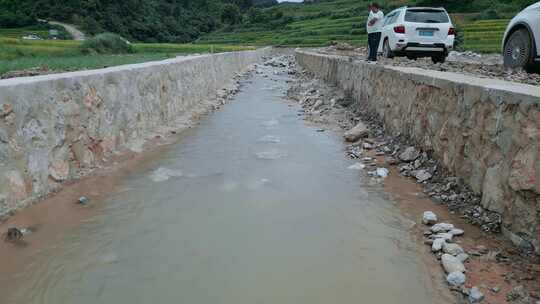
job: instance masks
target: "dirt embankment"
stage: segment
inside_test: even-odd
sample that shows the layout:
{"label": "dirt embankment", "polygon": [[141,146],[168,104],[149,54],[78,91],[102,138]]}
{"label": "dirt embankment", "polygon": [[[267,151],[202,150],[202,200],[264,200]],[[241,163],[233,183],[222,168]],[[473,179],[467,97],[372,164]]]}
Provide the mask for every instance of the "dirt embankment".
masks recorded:
{"label": "dirt embankment", "polygon": [[[458,179],[448,175],[425,153],[411,146],[405,138],[393,137],[386,134],[381,122],[377,116],[359,107],[348,98],[344,92],[321,81],[304,72],[290,68],[291,72],[297,76],[289,91],[289,96],[300,103],[304,109],[299,114],[307,121],[320,125],[321,131],[330,130],[342,134],[356,126],[357,137],[352,139],[345,152],[350,157],[359,161],[353,169],[360,169],[375,181],[384,183],[385,188],[393,195],[404,215],[416,223],[410,230],[419,245],[418,249],[426,264],[432,271],[434,286],[442,286],[453,293],[458,303],[467,303],[472,298],[480,295],[475,292],[480,291],[484,303],[521,303],[534,304],[540,302],[540,259],[536,256],[521,252],[499,234],[500,218],[476,218],[475,206],[469,202],[479,199]],[[445,243],[451,244],[448,248],[458,248],[464,252],[462,256],[466,279],[465,284],[449,285],[441,260],[444,249],[432,250],[433,242],[436,238],[429,226],[422,224],[424,211],[431,211],[437,215],[437,222],[450,224],[464,231],[463,235],[456,235]],[[455,199],[444,201],[445,196],[456,196]],[[463,205],[449,202],[463,201]]]}

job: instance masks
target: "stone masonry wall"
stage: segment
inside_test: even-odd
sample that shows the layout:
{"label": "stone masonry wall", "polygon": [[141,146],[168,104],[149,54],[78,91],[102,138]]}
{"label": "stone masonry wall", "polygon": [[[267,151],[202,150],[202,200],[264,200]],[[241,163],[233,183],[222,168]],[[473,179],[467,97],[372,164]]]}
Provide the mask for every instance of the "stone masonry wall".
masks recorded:
{"label": "stone masonry wall", "polygon": [[386,128],[393,134],[401,133],[410,137],[417,145],[433,154],[451,173],[463,178],[475,192],[482,194],[482,204],[484,208],[500,213],[503,219],[503,232],[521,246],[533,246],[536,253],[540,255],[540,88],[527,85],[414,68],[394,67],[368,64],[364,62],[351,62],[345,57],[318,54],[314,52],[300,50],[295,53],[299,64],[322,79],[340,86],[365,108],[378,114],[383,120]]}
{"label": "stone masonry wall", "polygon": [[64,181],[75,179],[92,169],[105,158],[124,149],[140,150],[150,131],[174,124],[179,116],[188,115],[204,100],[215,99],[217,91],[231,83],[235,75],[269,54],[270,48],[251,51],[176,58],[168,60],[94,70],[34,77],[0,80],[0,218],[59,188]]}

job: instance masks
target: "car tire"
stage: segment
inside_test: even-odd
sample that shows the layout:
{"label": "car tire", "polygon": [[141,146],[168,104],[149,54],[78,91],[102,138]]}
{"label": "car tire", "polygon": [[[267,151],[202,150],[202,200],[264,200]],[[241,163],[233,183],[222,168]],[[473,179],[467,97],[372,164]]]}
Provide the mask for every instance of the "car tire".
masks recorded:
{"label": "car tire", "polygon": [[413,55],[406,55],[406,57],[410,60],[416,61],[417,59],[417,57]]}
{"label": "car tire", "polygon": [[531,40],[529,32],[525,29],[518,29],[511,34],[507,40],[504,47],[504,52],[503,56],[504,66],[510,68],[514,69],[519,68],[523,68],[529,70],[534,68],[532,40]]}
{"label": "car tire", "polygon": [[440,63],[444,63],[446,60],[446,55],[444,54],[439,54],[441,55],[436,55],[431,57],[433,63],[435,64]]}
{"label": "car tire", "polygon": [[390,58],[388,59],[394,58],[394,55],[391,49],[389,44],[389,40],[387,39],[385,39],[383,46],[383,56],[386,58]]}

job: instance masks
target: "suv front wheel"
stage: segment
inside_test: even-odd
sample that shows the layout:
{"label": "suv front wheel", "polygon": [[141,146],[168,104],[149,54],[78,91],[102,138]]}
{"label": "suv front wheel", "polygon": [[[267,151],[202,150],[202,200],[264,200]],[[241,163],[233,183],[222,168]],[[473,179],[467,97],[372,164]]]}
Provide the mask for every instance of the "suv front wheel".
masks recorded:
{"label": "suv front wheel", "polygon": [[503,56],[504,62],[504,66],[511,68],[521,68],[530,69],[533,67],[532,52],[532,42],[528,31],[522,28],[515,31],[511,34],[506,43],[504,47],[504,52]]}
{"label": "suv front wheel", "polygon": [[444,63],[446,60],[446,54],[444,53],[440,54],[438,54],[431,57],[433,63],[437,64],[438,63]]}

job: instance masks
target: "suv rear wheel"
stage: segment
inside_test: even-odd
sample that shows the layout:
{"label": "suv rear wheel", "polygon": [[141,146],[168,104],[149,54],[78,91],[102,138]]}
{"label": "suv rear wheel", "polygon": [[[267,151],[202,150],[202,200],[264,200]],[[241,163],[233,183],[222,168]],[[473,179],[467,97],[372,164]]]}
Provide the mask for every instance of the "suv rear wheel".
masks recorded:
{"label": "suv rear wheel", "polygon": [[504,48],[504,52],[503,56],[505,66],[511,68],[522,68],[529,69],[533,68],[532,51],[532,42],[528,31],[522,28],[517,30],[511,34],[506,43]]}
{"label": "suv rear wheel", "polygon": [[385,39],[383,46],[383,56],[386,58],[393,58],[394,56],[394,55],[391,49],[389,44],[389,40],[387,39]]}

